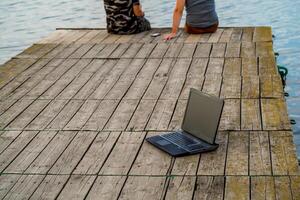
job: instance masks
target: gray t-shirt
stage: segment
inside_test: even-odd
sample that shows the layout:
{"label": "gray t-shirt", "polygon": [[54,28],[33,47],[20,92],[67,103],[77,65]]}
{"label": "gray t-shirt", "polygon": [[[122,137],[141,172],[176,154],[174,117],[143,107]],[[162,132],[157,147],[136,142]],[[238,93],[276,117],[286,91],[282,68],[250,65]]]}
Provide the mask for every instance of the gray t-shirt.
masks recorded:
{"label": "gray t-shirt", "polygon": [[215,1],[213,0],[186,0],[186,4],[185,6],[187,15],[186,18],[186,23],[192,27],[201,28],[205,28],[213,25],[218,22],[218,17],[215,8]]}

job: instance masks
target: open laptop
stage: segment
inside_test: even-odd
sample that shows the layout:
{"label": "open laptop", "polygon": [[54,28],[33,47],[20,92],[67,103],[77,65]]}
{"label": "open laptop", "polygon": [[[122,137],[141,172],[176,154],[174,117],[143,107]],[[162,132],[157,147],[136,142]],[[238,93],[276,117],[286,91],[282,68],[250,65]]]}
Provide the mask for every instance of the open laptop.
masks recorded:
{"label": "open laptop", "polygon": [[224,100],[204,93],[191,87],[188,101],[185,112],[183,121],[181,126],[181,130],[154,136],[146,138],[146,140],[155,146],[168,153],[173,156],[180,156],[199,153],[211,151],[217,149],[219,145],[215,143],[216,135],[222,112],[224,104]]}

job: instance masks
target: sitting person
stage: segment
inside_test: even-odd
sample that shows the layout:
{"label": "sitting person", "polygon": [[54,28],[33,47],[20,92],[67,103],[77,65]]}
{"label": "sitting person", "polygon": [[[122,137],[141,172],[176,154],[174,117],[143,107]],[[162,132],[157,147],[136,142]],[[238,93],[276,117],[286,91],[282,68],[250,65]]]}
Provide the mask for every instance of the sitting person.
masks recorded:
{"label": "sitting person", "polygon": [[120,34],[132,34],[142,32],[151,29],[150,22],[144,17],[144,13],[141,6],[139,2],[139,0],[104,0],[104,7],[106,12],[107,30],[109,33]]}
{"label": "sitting person", "polygon": [[218,27],[218,17],[215,8],[215,0],[176,0],[176,5],[173,14],[173,19],[172,32],[164,36],[164,40],[169,40],[175,37],[177,33],[180,23],[184,7],[185,7],[187,16],[186,17],[185,31],[188,33],[195,34],[208,33],[212,33],[216,31]]}

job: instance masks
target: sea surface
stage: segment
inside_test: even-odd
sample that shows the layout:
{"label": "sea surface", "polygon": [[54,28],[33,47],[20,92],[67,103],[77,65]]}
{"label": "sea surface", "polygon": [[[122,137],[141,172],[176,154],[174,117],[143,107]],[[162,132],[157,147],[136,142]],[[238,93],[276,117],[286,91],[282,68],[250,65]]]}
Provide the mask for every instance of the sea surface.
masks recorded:
{"label": "sea surface", "polygon": [[[58,27],[105,27],[105,14],[103,6],[103,0],[57,0],[53,1],[39,0],[0,0],[0,65],[29,46],[34,42],[47,35]],[[293,126],[294,136],[294,140],[297,146],[298,157],[300,158],[300,53],[300,26],[299,19],[300,1],[288,0],[216,0],[216,4],[221,26],[254,26],[263,25],[272,26],[275,37],[275,51],[279,53],[278,64],[283,65],[288,68],[289,72],[286,90],[290,95],[287,99],[289,114],[290,118],[296,120],[297,124]],[[162,27],[171,26],[171,20],[173,8],[175,4],[175,0],[141,0],[146,16],[151,22],[153,27]]]}

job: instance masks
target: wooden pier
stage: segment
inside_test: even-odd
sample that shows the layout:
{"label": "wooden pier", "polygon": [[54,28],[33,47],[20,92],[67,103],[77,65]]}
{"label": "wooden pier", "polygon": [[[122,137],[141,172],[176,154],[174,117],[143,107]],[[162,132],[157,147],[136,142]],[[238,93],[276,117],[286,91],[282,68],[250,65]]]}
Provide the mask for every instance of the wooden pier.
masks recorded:
{"label": "wooden pier", "polygon": [[[300,177],[293,136],[289,120],[280,77],[277,71],[274,55],[271,27],[238,27],[234,28],[219,28],[215,34],[189,35],[183,32],[174,40],[165,43],[161,37],[151,37],[152,32],[168,33],[171,29],[157,29],[135,35],[111,35],[100,29],[61,29],[54,32],[7,62],[0,69],[0,199],[128,199],[132,200],[149,199],[187,199],[226,200],[269,199],[296,200],[300,199]],[[225,105],[220,124],[217,139],[220,146],[215,152],[178,158],[174,158],[145,142],[145,137],[180,128],[181,122],[191,86],[225,99]]]}

